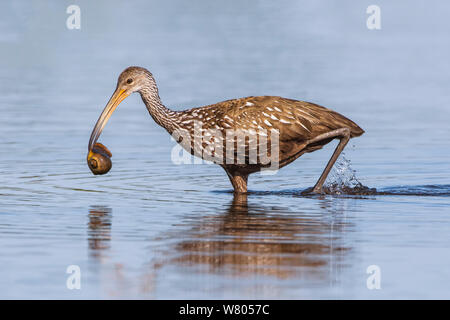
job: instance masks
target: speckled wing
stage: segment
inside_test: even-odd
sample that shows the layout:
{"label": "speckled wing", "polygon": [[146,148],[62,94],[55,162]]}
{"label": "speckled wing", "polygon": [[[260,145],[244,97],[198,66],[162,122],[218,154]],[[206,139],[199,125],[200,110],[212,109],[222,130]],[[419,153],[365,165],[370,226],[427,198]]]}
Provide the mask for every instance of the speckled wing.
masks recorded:
{"label": "speckled wing", "polygon": [[[240,99],[236,99],[228,102],[233,105],[231,117],[235,128],[239,128],[252,132],[256,131],[258,133],[264,132],[269,133],[275,129],[279,134],[279,150],[281,155],[289,155],[294,152],[298,152],[303,148],[307,148],[309,140],[322,134],[338,129],[346,127],[350,129],[352,137],[361,135],[364,131],[352,121],[338,113],[334,111],[312,103],[284,98],[275,96],[263,96],[259,97],[251,97]],[[271,146],[270,140],[272,135],[268,134],[268,144],[267,142],[269,154]],[[315,150],[323,146],[319,144],[312,147],[307,152]],[[324,140],[324,145],[328,142]],[[257,147],[261,147],[260,142]]]}
{"label": "speckled wing", "polygon": [[[252,144],[246,143],[246,153],[256,152],[259,158],[272,156],[272,151],[275,151],[281,155],[290,153],[291,151],[301,149],[309,137],[312,130],[309,122],[305,120],[295,112],[295,104],[280,97],[262,96],[264,97],[251,97],[233,100],[234,107],[230,116],[233,120],[233,127],[243,130],[249,135],[256,135],[256,143]],[[291,143],[282,143],[286,141],[291,141]],[[299,122],[300,118],[305,123]],[[271,149],[278,148],[276,150]]]}
{"label": "speckled wing", "polygon": [[205,159],[204,153],[222,156],[225,161],[246,164],[260,164],[260,159],[271,157],[273,148],[276,147],[280,156],[289,156],[307,146],[309,140],[321,134],[345,127],[349,127],[354,135],[360,135],[363,131],[352,121],[333,111],[316,104],[273,96],[262,96],[229,100],[212,105],[192,109],[185,113],[181,123],[191,133],[192,139],[201,135],[202,139],[196,139],[197,142],[191,144],[198,151],[193,153]]}

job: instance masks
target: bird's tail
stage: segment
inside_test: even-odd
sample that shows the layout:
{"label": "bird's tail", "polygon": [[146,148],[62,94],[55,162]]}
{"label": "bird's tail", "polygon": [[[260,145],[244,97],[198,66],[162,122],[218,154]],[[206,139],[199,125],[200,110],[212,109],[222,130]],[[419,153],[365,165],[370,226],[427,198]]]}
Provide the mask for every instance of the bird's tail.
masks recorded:
{"label": "bird's tail", "polygon": [[360,136],[366,132],[354,122],[350,120],[354,126],[350,127],[351,132],[350,133],[351,138],[357,137]]}

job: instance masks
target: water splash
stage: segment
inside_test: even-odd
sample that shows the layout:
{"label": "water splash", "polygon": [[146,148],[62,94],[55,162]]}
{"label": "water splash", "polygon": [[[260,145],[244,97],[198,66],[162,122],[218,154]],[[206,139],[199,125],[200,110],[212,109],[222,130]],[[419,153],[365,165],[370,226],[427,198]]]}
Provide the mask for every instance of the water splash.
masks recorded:
{"label": "water splash", "polygon": [[343,152],[336,162],[327,179],[322,189],[324,193],[329,194],[339,195],[343,194],[358,195],[372,195],[377,194],[377,190],[363,185],[356,177],[356,172],[351,166],[351,161],[345,157]]}

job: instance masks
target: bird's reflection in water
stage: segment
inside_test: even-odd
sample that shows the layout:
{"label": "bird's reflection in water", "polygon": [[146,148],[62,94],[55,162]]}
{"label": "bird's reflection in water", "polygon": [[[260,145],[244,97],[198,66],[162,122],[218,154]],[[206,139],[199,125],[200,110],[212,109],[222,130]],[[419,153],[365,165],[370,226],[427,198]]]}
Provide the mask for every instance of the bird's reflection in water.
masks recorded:
{"label": "bird's reflection in water", "polygon": [[245,194],[235,197],[224,215],[212,215],[201,218],[184,236],[189,239],[180,241],[176,246],[178,256],[171,261],[186,266],[201,267],[201,272],[226,273],[234,276],[265,275],[286,278],[297,276],[301,273],[334,283],[339,276],[343,255],[350,249],[343,244],[344,215],[339,214],[340,209],[331,202],[320,200],[320,212],[315,214],[293,212],[286,209],[249,205]]}
{"label": "bird's reflection in water", "polygon": [[101,259],[104,252],[110,248],[111,235],[112,215],[112,211],[110,208],[102,206],[93,206],[89,209],[88,220],[88,240],[89,250],[90,256],[96,259]]}
{"label": "bird's reflection in water", "polygon": [[[163,268],[174,266],[182,267],[183,276],[192,279],[198,279],[197,275],[217,274],[235,277],[252,277],[265,276],[278,279],[292,279],[303,281],[307,279],[309,285],[319,286],[332,285],[339,281],[344,262],[349,263],[347,256],[351,249],[345,241],[345,233],[350,224],[345,221],[345,208],[339,207],[346,204],[329,198],[319,199],[312,206],[310,200],[304,203],[310,207],[302,212],[293,209],[255,204],[260,198],[251,196],[249,201],[245,195],[235,196],[224,212],[218,212],[205,215],[189,214],[170,232],[165,231],[163,236],[156,238],[156,242],[168,244],[152,250],[153,258],[146,262],[144,268],[137,272],[136,267],[128,263],[128,257],[106,255],[110,250],[112,211],[106,207],[92,206],[89,211],[88,234],[89,255],[95,263],[91,267],[102,290],[108,297],[152,297],[156,294],[158,274],[164,274]],[[258,294],[263,294],[262,288],[258,286]],[[261,282],[256,277],[256,285]]]}
{"label": "bird's reflection in water", "polygon": [[91,274],[102,290],[108,297],[144,297],[153,291],[154,273],[150,270],[146,270],[146,272],[137,276],[132,271],[132,266],[123,257],[119,257],[107,254],[111,247],[112,208],[94,205],[89,209],[88,218],[88,230],[87,235],[89,254],[91,261],[90,268]]}

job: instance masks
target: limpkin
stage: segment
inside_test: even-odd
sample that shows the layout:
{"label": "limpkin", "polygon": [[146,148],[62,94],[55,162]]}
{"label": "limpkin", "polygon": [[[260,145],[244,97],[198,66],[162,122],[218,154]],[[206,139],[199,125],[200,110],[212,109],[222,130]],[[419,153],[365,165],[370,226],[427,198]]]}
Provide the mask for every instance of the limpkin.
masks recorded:
{"label": "limpkin", "polygon": [[[166,129],[189,153],[207,160],[222,158],[223,161],[213,161],[224,168],[236,193],[246,193],[249,174],[263,170],[272,165],[267,161],[267,157],[276,155],[277,169],[290,163],[302,155],[319,149],[334,139],[340,139],[339,143],[314,187],[308,192],[321,193],[323,185],[331,169],[350,138],[361,136],[365,132],[354,122],[334,111],[313,103],[274,96],[253,96],[225,101],[214,104],[182,111],[176,111],[166,108],[161,102],[155,80],[152,74],[144,68],[132,66],[125,69],[119,76],[116,89],[99,118],[92,132],[89,143],[88,164],[93,155],[93,150],[97,143],[98,138],[114,110],[130,93],[139,92],[150,114],[157,124]],[[244,138],[240,138],[238,134],[228,135],[229,131],[239,132]],[[266,158],[260,157],[263,150],[266,154]],[[274,135],[267,133],[275,133],[276,144],[271,143],[275,141]]]}

